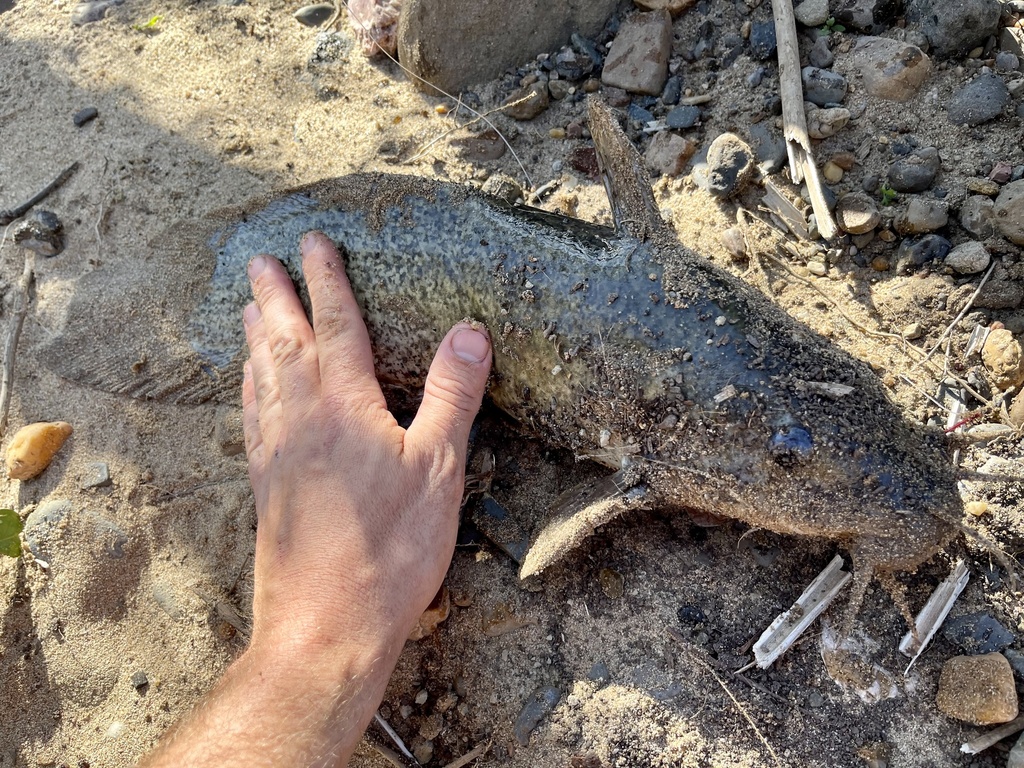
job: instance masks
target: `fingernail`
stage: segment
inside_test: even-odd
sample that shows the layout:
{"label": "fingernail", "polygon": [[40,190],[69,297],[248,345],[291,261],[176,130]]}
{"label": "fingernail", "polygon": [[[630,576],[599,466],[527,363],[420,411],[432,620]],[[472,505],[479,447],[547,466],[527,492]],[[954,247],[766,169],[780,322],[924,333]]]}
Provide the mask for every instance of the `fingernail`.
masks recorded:
{"label": "fingernail", "polygon": [[490,347],[488,336],[472,328],[464,328],[457,331],[451,342],[452,349],[459,358],[468,363],[481,363],[486,357]]}
{"label": "fingernail", "polygon": [[259,309],[255,302],[250,302],[243,311],[243,323],[247,326],[254,324],[259,319],[260,313]]}
{"label": "fingernail", "polygon": [[300,252],[303,257],[307,257],[315,245],[317,232],[315,231],[311,231],[304,234],[300,242]]}
{"label": "fingernail", "polygon": [[254,280],[267,268],[267,261],[265,257],[260,255],[253,258],[249,263],[248,268],[248,272],[250,279]]}

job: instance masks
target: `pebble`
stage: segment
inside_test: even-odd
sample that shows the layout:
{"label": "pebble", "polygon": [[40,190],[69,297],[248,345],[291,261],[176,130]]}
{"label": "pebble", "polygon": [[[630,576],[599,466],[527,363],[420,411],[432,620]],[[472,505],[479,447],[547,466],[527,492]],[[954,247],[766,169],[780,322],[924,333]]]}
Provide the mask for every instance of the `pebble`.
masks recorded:
{"label": "pebble", "polygon": [[821,107],[841,103],[847,94],[848,86],[846,78],[839,74],[826,69],[811,66],[802,68],[801,73],[805,99]]}
{"label": "pebble", "polygon": [[1013,644],[1015,638],[1004,626],[990,615],[983,613],[973,613],[947,619],[942,629],[942,633],[946,640],[959,649],[962,653],[972,656],[999,652]]}
{"label": "pebble", "polygon": [[749,40],[751,51],[755,59],[762,61],[768,61],[775,57],[777,46],[776,30],[774,21],[752,23]]}
{"label": "pebble", "polygon": [[293,13],[293,18],[299,23],[304,26],[311,27],[318,27],[332,18],[335,9],[332,3],[320,3],[311,5],[303,6]]}
{"label": "pebble", "polygon": [[882,220],[876,204],[874,200],[866,194],[858,193],[851,193],[845,195],[838,200],[835,213],[839,227],[851,235],[861,235],[872,231]]}
{"label": "pebble", "polygon": [[558,79],[548,81],[548,91],[551,98],[555,100],[561,100],[571,94],[574,90],[572,83],[567,80]]}
{"label": "pebble", "polygon": [[550,103],[547,85],[541,82],[535,82],[516,91],[505,100],[504,104],[512,104],[516,102],[521,102],[504,110],[507,115],[518,121],[525,121],[534,119],[546,110]]}
{"label": "pebble", "polygon": [[967,241],[953,248],[947,255],[944,263],[958,275],[969,275],[979,273],[988,268],[991,260],[990,254],[983,243],[976,241]]}
{"label": "pebble", "polygon": [[955,656],[943,664],[936,701],[938,708],[949,717],[976,725],[991,725],[1004,723],[1016,718],[1018,711],[1017,697],[1011,668],[1005,657],[997,653],[978,656]]}
{"label": "pebble", "polygon": [[999,389],[1004,390],[1010,387],[1019,387],[1024,381],[1024,351],[1010,330],[1003,328],[990,331],[982,350],[982,362],[993,378],[993,382]]}
{"label": "pebble", "polygon": [[995,66],[998,71],[1018,71],[1020,68],[1020,61],[1016,55],[1007,51],[998,51],[995,56]]}
{"label": "pebble", "polygon": [[856,157],[853,152],[843,151],[833,153],[830,159],[832,163],[838,166],[845,171],[850,171],[855,167],[856,161]]}
{"label": "pebble", "polygon": [[955,10],[944,0],[909,0],[906,6],[906,17],[911,26],[917,26],[926,37],[937,53],[943,56],[962,56],[981,44],[990,36],[997,34],[1001,7],[999,0],[957,0]]}
{"label": "pebble", "polygon": [[954,95],[947,106],[947,116],[953,124],[975,126],[999,117],[1009,102],[1010,96],[1007,86],[999,76],[990,71],[985,71]]}
{"label": "pebble", "polygon": [[794,14],[797,21],[801,24],[808,27],[819,27],[825,24],[830,16],[829,5],[828,0],[804,0],[799,5],[794,8]]}
{"label": "pebble", "polygon": [[561,697],[561,690],[552,686],[544,686],[534,691],[518,715],[513,725],[513,733],[519,745],[525,747],[529,745],[530,734],[538,726],[542,719],[552,712],[557,705]]}
{"label": "pebble", "polygon": [[481,187],[481,191],[487,194],[503,200],[510,205],[514,205],[522,201],[525,197],[523,190],[517,180],[506,174],[496,173],[490,176]]}
{"label": "pebble", "polygon": [[951,249],[951,243],[944,237],[934,234],[927,234],[919,238],[907,238],[902,241],[897,252],[897,271],[905,274],[913,271],[918,267],[933,261],[944,259]]}
{"label": "pebble", "polygon": [[913,151],[895,161],[890,168],[888,175],[889,182],[893,189],[899,192],[921,192],[929,188],[934,181],[941,166],[941,160],[937,149],[933,147],[924,147]]}
{"label": "pebble", "polygon": [[824,166],[822,170],[822,174],[827,182],[835,184],[839,182],[843,179],[844,171],[840,166],[833,162],[829,161]]}
{"label": "pebble", "polygon": [[56,256],[63,252],[65,245],[63,233],[63,224],[57,215],[50,211],[42,209],[34,209],[27,217],[17,222],[12,229],[12,237],[16,245],[32,251],[37,254],[46,257]]}
{"label": "pebble", "polygon": [[661,99],[664,105],[671,106],[678,104],[682,91],[682,81],[680,77],[676,76],[670,76],[666,82],[665,86],[662,92]]}
{"label": "pebble", "polygon": [[611,599],[621,599],[624,593],[624,580],[622,575],[616,570],[609,568],[603,568],[599,571],[598,578],[602,590],[607,597]]}
{"label": "pebble", "polygon": [[808,697],[808,705],[812,708],[821,708],[825,703],[825,699],[818,691],[812,691]]}
{"label": "pebble", "polygon": [[9,478],[17,480],[30,480],[41,474],[50,464],[74,430],[68,422],[37,422],[22,426],[14,435],[6,450],[6,465]]}
{"label": "pebble", "polygon": [[594,682],[602,682],[608,680],[610,677],[610,672],[606,664],[606,663],[599,661],[594,664],[588,673],[588,679]]}
{"label": "pebble", "polygon": [[960,225],[973,236],[984,239],[992,236],[996,230],[996,225],[994,215],[994,202],[988,197],[980,195],[972,195],[965,200],[960,210]]}
{"label": "pebble", "polygon": [[78,26],[102,20],[109,9],[122,4],[125,0],[82,0],[74,5],[71,12],[71,24]]}
{"label": "pebble", "polygon": [[922,234],[932,232],[945,226],[949,222],[946,207],[943,203],[915,197],[911,199],[906,208],[897,215],[894,221],[894,227],[900,235]]}
{"label": "pebble", "polygon": [[627,109],[627,114],[630,120],[632,120],[643,125],[644,125],[655,120],[653,113],[635,103],[631,103]]}
{"label": "pebble", "polygon": [[424,705],[427,701],[429,697],[429,692],[425,689],[421,689],[417,694],[414,699],[414,703],[419,706]]}
{"label": "pebble", "polygon": [[1024,768],[1024,734],[1017,739],[1014,747],[1010,751],[1007,758],[1006,768]]}
{"label": "pebble", "polygon": [[723,231],[719,236],[722,243],[733,258],[737,260],[743,260],[747,258],[745,238],[742,230],[738,227],[730,227]]}
{"label": "pebble", "polygon": [[697,146],[693,141],[669,132],[665,131],[655,135],[645,153],[645,161],[650,169],[662,175],[671,176],[678,176],[696,151]]}
{"label": "pebble", "polygon": [[99,113],[97,107],[87,107],[80,110],[73,115],[73,122],[76,127],[81,127],[88,123],[97,117]]}
{"label": "pebble", "polygon": [[809,53],[809,61],[811,65],[820,68],[826,68],[832,65],[834,61],[834,56],[829,46],[829,38],[826,36],[818,36],[815,40]]}
{"label": "pebble", "polygon": [[1013,167],[1008,163],[1000,161],[994,164],[988,176],[988,179],[998,184],[1005,184],[1010,181],[1013,171]]}
{"label": "pebble", "polygon": [[753,175],[755,156],[753,150],[739,137],[731,133],[724,133],[717,137],[708,149],[707,164],[708,191],[715,197],[726,198],[742,190]]}
{"label": "pebble", "polygon": [[434,747],[432,741],[428,740],[415,745],[413,749],[413,754],[417,762],[422,765],[429,763],[432,759],[434,754]]}
{"label": "pebble", "polygon": [[149,680],[146,671],[135,671],[131,677],[131,683],[134,688],[141,693],[144,693],[146,688],[149,686]]}
{"label": "pebble", "polygon": [[633,15],[623,23],[613,42],[603,69],[601,78],[604,85],[620,88],[629,92],[656,95],[661,93],[668,77],[668,61],[671,53],[672,35],[671,17],[666,10]]}
{"label": "pebble", "polygon": [[924,329],[921,323],[916,322],[910,324],[903,328],[901,334],[904,339],[911,340],[915,340],[921,338],[924,334]]}
{"label": "pebble", "polygon": [[993,211],[996,225],[1003,236],[1018,245],[1024,245],[1024,179],[1009,183],[1003,187],[995,201]]}
{"label": "pebble", "polygon": [[979,517],[983,516],[988,510],[988,503],[984,501],[969,501],[964,506],[965,511],[972,516]]}
{"label": "pebble", "polygon": [[672,129],[686,129],[694,127],[700,122],[701,116],[701,112],[699,108],[695,106],[684,105],[671,110],[665,118],[666,125]]}
{"label": "pebble", "polygon": [[108,463],[103,462],[92,462],[85,465],[80,477],[80,487],[84,490],[95,488],[106,487],[111,485],[111,480]]}
{"label": "pebble", "polygon": [[837,107],[820,109],[811,102],[805,102],[805,109],[809,137],[816,139],[824,139],[833,136],[849,122],[851,114],[847,108]]}
{"label": "pebble", "polygon": [[930,59],[919,47],[888,38],[878,37],[862,37],[846,60],[854,70],[860,72],[864,88],[869,95],[888,100],[905,101],[913,97],[930,75],[932,67]]}

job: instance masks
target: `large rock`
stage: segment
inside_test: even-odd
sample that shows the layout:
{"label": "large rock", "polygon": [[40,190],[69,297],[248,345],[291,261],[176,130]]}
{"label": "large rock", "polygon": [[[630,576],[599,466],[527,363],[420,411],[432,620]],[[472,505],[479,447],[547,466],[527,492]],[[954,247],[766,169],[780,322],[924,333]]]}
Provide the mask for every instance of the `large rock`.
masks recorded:
{"label": "large rock", "polygon": [[651,95],[660,95],[667,79],[669,58],[671,53],[672,37],[671,17],[666,10],[647,13],[636,14],[623,23],[613,42],[604,66],[601,80],[605,85],[620,88],[629,92]]}
{"label": "large rock", "polygon": [[905,101],[914,96],[931,72],[931,60],[919,47],[888,38],[874,37],[860,37],[856,46],[844,60],[848,72],[860,72],[865,90],[872,96],[895,101]]}
{"label": "large rock", "polygon": [[993,210],[995,224],[1004,237],[1019,245],[1024,245],[1024,179],[1005,185],[996,199]]}
{"label": "large rock", "polygon": [[997,33],[1001,7],[999,0],[908,0],[906,14],[907,20],[919,27],[936,53],[945,56],[963,55],[984,42],[987,37]]}
{"label": "large rock", "polygon": [[1003,390],[1013,387],[1019,387],[1024,381],[1024,351],[1012,332],[1006,329],[991,330],[982,349],[982,357],[983,363],[992,376],[996,386]]}
{"label": "large rock", "polygon": [[950,717],[977,725],[992,725],[1008,722],[1017,716],[1018,704],[1012,670],[1006,658],[997,653],[978,656],[956,656],[946,662],[941,672],[936,702],[940,710]]}
{"label": "large rock", "polygon": [[947,107],[948,118],[955,124],[973,126],[992,120],[1001,115],[1010,99],[1009,91],[1002,78],[990,71],[985,71],[957,92],[950,101]]}
{"label": "large rock", "polygon": [[[524,0],[515,4],[515,12],[510,12],[508,0],[406,0],[398,30],[398,51],[401,62],[420,78],[437,87],[454,93],[476,83],[492,79],[508,68],[524,63],[540,53],[557,49],[568,41],[574,31],[589,37],[596,36],[618,4],[617,0],[593,0],[583,3],[566,0]],[[417,86],[429,92],[434,89],[417,79]]]}

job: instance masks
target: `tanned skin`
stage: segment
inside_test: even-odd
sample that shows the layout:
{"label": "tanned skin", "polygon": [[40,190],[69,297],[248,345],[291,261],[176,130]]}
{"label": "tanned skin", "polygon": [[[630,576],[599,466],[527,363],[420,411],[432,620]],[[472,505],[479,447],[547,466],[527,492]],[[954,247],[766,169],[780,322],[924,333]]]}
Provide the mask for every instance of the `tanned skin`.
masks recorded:
{"label": "tanned skin", "polygon": [[258,256],[248,266],[255,299],[242,316],[250,351],[242,391],[246,448],[258,519],[252,637],[250,645],[197,708],[174,728],[141,764],[147,768],[191,766],[344,766],[377,708],[408,634],[439,588],[454,551],[469,431],[480,405],[492,361],[487,334],[463,322],[445,336],[431,366],[419,412],[408,430],[401,428],[389,411],[374,372],[369,338],[336,248],[324,234],[308,233],[301,242],[303,272],[312,304],[312,326],[283,267],[273,258]]}

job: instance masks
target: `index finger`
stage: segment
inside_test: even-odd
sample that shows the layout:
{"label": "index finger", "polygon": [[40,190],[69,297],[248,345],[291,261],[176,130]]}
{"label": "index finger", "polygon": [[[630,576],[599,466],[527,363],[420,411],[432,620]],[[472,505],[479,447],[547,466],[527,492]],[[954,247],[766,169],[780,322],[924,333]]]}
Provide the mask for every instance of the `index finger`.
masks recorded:
{"label": "index finger", "polygon": [[313,326],[317,347],[323,391],[341,388],[351,391],[361,391],[375,399],[383,397],[376,377],[369,335],[337,249],[332,241],[324,233],[314,231],[306,234],[301,241],[302,267],[311,302]]}

